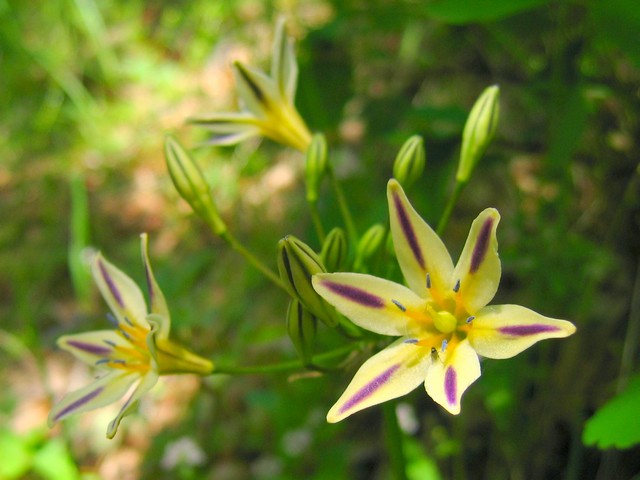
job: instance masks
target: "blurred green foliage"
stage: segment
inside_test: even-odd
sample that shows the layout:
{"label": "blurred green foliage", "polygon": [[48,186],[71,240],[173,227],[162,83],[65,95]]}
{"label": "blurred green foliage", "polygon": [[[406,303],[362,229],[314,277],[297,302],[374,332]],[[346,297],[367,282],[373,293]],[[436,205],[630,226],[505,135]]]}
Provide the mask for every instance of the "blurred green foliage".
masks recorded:
{"label": "blurred green foliage", "polygon": [[[58,335],[104,327],[105,305],[81,283],[85,247],[96,246],[139,281],[138,233],[149,231],[157,278],[169,300],[176,338],[223,361],[251,364],[295,356],[284,332],[286,300],[193,218],[172,188],[162,160],[163,133],[174,129],[194,144],[205,138],[181,126],[188,115],[234,106],[233,90],[225,83],[226,67],[237,55],[267,66],[271,33],[278,13],[288,14],[301,68],[297,104],[310,127],[327,134],[330,154],[344,183],[360,231],[387,221],[384,188],[400,145],[413,133],[424,136],[428,160],[425,174],[407,193],[427,220],[435,225],[451,188],[463,125],[474,99],[489,84],[501,86],[501,119],[494,141],[461,198],[444,240],[460,250],[471,219],[486,206],[496,206],[504,217],[498,232],[504,272],[497,302],[518,304],[577,323],[578,333],[564,342],[542,344],[507,362],[484,362],[482,377],[466,396],[462,415],[453,418],[440,410],[420,390],[405,398],[419,421],[406,446],[410,478],[626,479],[640,473],[639,448],[604,453],[582,444],[584,421],[615,395],[618,380],[638,372],[638,338],[628,326],[640,250],[638,158],[640,131],[640,51],[637,47],[640,11],[633,0],[515,1],[306,0],[154,1],[50,0],[37,3],[0,0],[0,320],[0,380],[2,387],[0,457],[17,459],[0,474],[8,478],[73,478],[97,473],[118,452],[135,450],[141,457],[140,478],[388,478],[379,408],[369,409],[338,425],[326,425],[324,416],[354,371],[314,378],[209,378],[176,424],[152,431],[141,414],[129,435],[106,446],[72,422],[49,434],[20,422],[22,409],[51,401],[56,383],[54,361],[71,369],[72,361],[54,349]],[[236,148],[195,151],[228,224],[258,255],[275,265],[276,240],[291,233],[320,248],[305,211],[300,171],[284,186],[275,183],[278,165],[301,165],[301,158],[270,143],[247,143]],[[188,435],[205,451],[202,464],[164,467],[161,461],[177,438]],[[623,447],[608,406],[595,416],[585,441]],[[321,191],[318,207],[327,225],[339,224],[336,204],[329,193]],[[14,373],[22,371],[37,388],[25,390]],[[321,348],[337,341],[324,330],[318,341]]]}

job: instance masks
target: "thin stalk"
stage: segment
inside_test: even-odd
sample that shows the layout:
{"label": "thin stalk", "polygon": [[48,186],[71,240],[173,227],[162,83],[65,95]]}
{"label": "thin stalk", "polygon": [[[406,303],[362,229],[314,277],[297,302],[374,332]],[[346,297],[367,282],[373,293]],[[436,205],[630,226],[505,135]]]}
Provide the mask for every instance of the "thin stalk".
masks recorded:
{"label": "thin stalk", "polygon": [[324,242],[326,237],[320,216],[318,211],[316,202],[308,202],[310,209],[311,217],[318,237],[321,245],[325,243]]}
{"label": "thin stalk", "polygon": [[454,190],[452,194],[449,198],[447,204],[438,224],[436,232],[440,237],[446,228],[455,205],[462,191],[466,185],[466,182],[458,182],[457,180]]}
{"label": "thin stalk", "polygon": [[[215,367],[212,374],[253,374],[276,373],[294,371],[305,368],[305,363],[301,360],[290,361],[267,365],[253,366],[245,366],[221,365],[214,362]],[[315,367],[319,366],[318,362],[323,362],[340,357],[363,346],[365,342],[356,342],[331,351],[316,355],[312,359],[312,363]]]}
{"label": "thin stalk", "polygon": [[630,375],[633,371],[634,365],[634,361],[638,347],[640,332],[640,259],[637,267],[632,296],[627,329],[623,346],[620,370],[618,379],[617,390],[618,393],[622,392],[627,385]]}
{"label": "thin stalk", "polygon": [[396,411],[396,402],[390,401],[382,404],[384,423],[384,428],[383,433],[387,452],[389,458],[392,476],[396,480],[407,480],[406,469],[406,464],[403,445],[403,434],[400,429],[398,422]]}
{"label": "thin stalk", "polygon": [[358,237],[354,222],[347,203],[346,198],[338,181],[335,176],[332,168],[327,168],[327,173],[339,206],[347,231],[351,245],[356,245],[357,243]]}

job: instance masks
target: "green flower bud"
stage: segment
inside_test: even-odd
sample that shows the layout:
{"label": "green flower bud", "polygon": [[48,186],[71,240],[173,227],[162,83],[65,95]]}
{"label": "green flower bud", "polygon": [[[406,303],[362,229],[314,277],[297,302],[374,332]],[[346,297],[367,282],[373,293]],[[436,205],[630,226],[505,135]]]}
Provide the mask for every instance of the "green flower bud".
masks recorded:
{"label": "green flower bud", "polygon": [[361,237],[356,248],[356,259],[354,265],[357,271],[361,268],[363,263],[377,253],[386,238],[386,228],[380,224],[375,224],[368,229]]}
{"label": "green flower bud", "polygon": [[210,192],[209,187],[200,169],[177,139],[171,135],[167,135],[164,143],[165,158],[169,172],[174,185],[181,197],[190,204],[195,213],[205,220],[217,235],[222,235],[226,233],[227,227],[220,217]]}
{"label": "green flower bud", "polygon": [[311,280],[313,274],[327,272],[317,254],[307,245],[291,235],[289,235],[278,242],[278,257],[277,261],[280,277],[285,287],[291,296],[296,299],[315,316],[325,322],[328,326],[333,327],[337,324],[337,314],[333,308],[322,299],[314,290]]}
{"label": "green flower bud", "polygon": [[407,187],[415,182],[422,175],[425,166],[426,158],[423,139],[418,135],[413,135],[403,144],[395,160],[393,171],[394,177],[405,187]]}
{"label": "green flower bud", "polygon": [[348,248],[346,236],[344,230],[338,227],[335,227],[328,233],[322,246],[320,257],[326,268],[330,272],[339,271],[344,265],[346,261],[348,253]]}
{"label": "green flower bud", "polygon": [[286,319],[286,325],[288,334],[298,354],[306,365],[311,363],[314,347],[317,329],[317,318],[312,314],[296,299],[292,299],[289,304]]}
{"label": "green flower bud", "polygon": [[470,113],[464,128],[460,158],[456,178],[457,182],[464,183],[468,181],[473,170],[495,134],[499,116],[499,87],[495,85],[485,89],[474,105]]}
{"label": "green flower bud", "polygon": [[305,176],[307,192],[306,193],[306,198],[309,203],[315,203],[318,199],[319,186],[327,168],[327,144],[324,135],[316,133],[313,137],[310,145],[306,152],[305,169]]}

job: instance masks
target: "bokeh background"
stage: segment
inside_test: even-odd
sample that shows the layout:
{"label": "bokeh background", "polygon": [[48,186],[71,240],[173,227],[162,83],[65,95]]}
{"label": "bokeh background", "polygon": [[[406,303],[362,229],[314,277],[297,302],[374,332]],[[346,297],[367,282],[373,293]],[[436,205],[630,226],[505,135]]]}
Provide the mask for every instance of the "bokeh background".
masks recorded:
{"label": "bokeh background", "polygon": [[[454,419],[418,389],[396,404],[404,432],[408,474],[413,479],[638,479],[639,447],[604,451],[582,444],[585,421],[638,375],[639,264],[640,10],[635,1],[463,0],[225,0],[55,0],[28,2],[0,0],[0,453],[0,479],[382,479],[390,477],[380,408],[374,407],[333,426],[323,419],[364,357],[354,359],[353,367],[339,374],[258,377],[168,378],[140,403],[140,414],[129,418],[113,442],[103,437],[114,406],[47,428],[45,418],[53,401],[90,380],[93,374],[54,345],[61,334],[106,328],[106,309],[87,273],[85,258],[96,248],[135,279],[142,281],[138,234],[149,231],[154,266],[173,313],[173,335],[196,351],[227,363],[262,364],[296,357],[283,329],[287,298],[208,231],[175,192],[166,171],[162,151],[163,135],[170,130],[190,146],[206,140],[206,133],[184,126],[187,116],[238,108],[230,64],[235,59],[268,69],[275,19],[286,14],[288,32],[296,38],[300,72],[297,106],[312,129],[328,135],[331,159],[345,187],[360,232],[375,222],[387,222],[385,188],[396,152],[408,135],[424,136],[428,168],[407,194],[427,220],[435,225],[452,187],[462,129],[472,102],[488,84],[501,86],[501,117],[496,138],[460,199],[444,238],[455,257],[460,251],[471,221],[486,206],[497,206],[503,217],[498,233],[504,275],[496,302],[522,304],[551,317],[571,319],[579,329],[571,339],[545,342],[508,361],[484,361],[483,375],[465,395],[463,413]],[[276,241],[290,232],[319,248],[305,205],[301,154],[266,141],[251,141],[234,148],[194,149],[227,224],[255,253],[274,267]],[[328,187],[319,206],[327,226],[341,224]]]}

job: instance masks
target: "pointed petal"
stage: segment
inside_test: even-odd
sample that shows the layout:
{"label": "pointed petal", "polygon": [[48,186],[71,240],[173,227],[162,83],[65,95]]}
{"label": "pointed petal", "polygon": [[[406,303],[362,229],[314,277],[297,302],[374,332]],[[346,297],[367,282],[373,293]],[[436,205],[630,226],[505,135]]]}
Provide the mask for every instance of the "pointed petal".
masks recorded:
{"label": "pointed petal", "polygon": [[69,416],[85,412],[113,403],[122,397],[128,390],[135,380],[139,378],[139,374],[119,371],[113,371],[83,388],[70,393],[54,406],[49,414],[48,421],[50,427],[56,422]]}
{"label": "pointed petal", "polygon": [[430,364],[430,360],[425,348],[411,343],[405,343],[406,339],[402,338],[392,344],[365,362],[358,371],[344,393],[328,413],[327,418],[328,423],[335,423],[362,409],[405,395],[415,389],[424,379]]}
{"label": "pointed petal", "polygon": [[134,281],[123,272],[109,262],[99,252],[92,263],[92,273],[95,281],[104,299],[120,323],[126,322],[125,318],[135,325],[148,328],[145,318],[146,314],[146,304],[142,293]]}
{"label": "pointed petal", "polygon": [[500,216],[496,209],[489,208],[482,211],[472,224],[468,237],[459,260],[452,277],[452,285],[460,280],[460,287],[459,294],[467,311],[472,314],[488,304],[494,296],[498,288],[501,274],[501,265],[498,253],[498,247],[496,235],[496,231]]}
{"label": "pointed petal", "polygon": [[273,103],[278,100],[277,90],[272,80],[260,71],[244,65],[239,62],[234,62],[234,71],[236,75],[238,91],[240,97],[245,104],[246,108],[259,118],[263,118],[267,116],[269,112],[273,107]]}
{"label": "pointed petal", "polygon": [[145,233],[141,235],[141,242],[142,258],[145,270],[145,274],[147,282],[151,309],[151,313],[155,315],[156,320],[158,323],[158,330],[157,335],[161,338],[165,339],[169,337],[170,329],[170,313],[164,295],[156,281],[149,259],[148,252],[148,235]]}
{"label": "pointed petal", "polygon": [[394,246],[397,258],[404,276],[410,288],[420,296],[426,299],[429,295],[426,284],[426,277],[428,272],[430,279],[431,287],[440,291],[445,291],[451,289],[450,280],[453,269],[453,264],[450,256],[444,244],[438,236],[411,206],[401,186],[395,179],[390,179],[387,191],[390,215],[390,223]]}
{"label": "pointed petal", "polygon": [[293,48],[293,44],[290,38],[287,37],[285,29],[285,19],[282,17],[278,19],[273,46],[273,51],[271,71],[271,77],[276,84],[282,98],[287,100],[293,104],[296,89],[298,72],[298,67]]}
{"label": "pointed petal", "polygon": [[444,354],[439,354],[428,371],[425,382],[426,391],[432,398],[437,403],[453,414],[459,414],[461,398],[465,391],[481,374],[478,356],[467,339],[457,344],[451,343]]}
{"label": "pointed petal", "polygon": [[114,330],[102,330],[70,335],[61,336],[57,341],[58,346],[72,354],[81,361],[90,365],[95,365],[98,361],[109,357],[114,351],[115,346],[120,345],[125,346],[129,346],[128,342]]}
{"label": "pointed petal", "polygon": [[117,415],[110,423],[107,430],[107,438],[112,439],[115,435],[121,421],[126,415],[130,414],[137,404],[138,400],[156,384],[158,380],[158,374],[151,369],[141,380],[131,395],[122,407]]}
{"label": "pointed petal", "polygon": [[261,133],[259,128],[247,126],[242,132],[225,134],[216,135],[198,145],[199,146],[229,146],[238,144],[250,138],[260,136]]}
{"label": "pointed petal", "polygon": [[409,289],[401,285],[369,275],[353,273],[315,274],[312,280],[315,291],[339,311],[350,319],[358,326],[379,334],[399,336],[411,335],[420,331],[420,326],[408,316],[406,311],[416,310],[423,311],[425,302]]}
{"label": "pointed petal", "polygon": [[575,332],[576,328],[571,322],[546,317],[524,307],[516,305],[497,305],[486,307],[479,311],[472,322],[468,337],[471,344],[479,355],[490,358],[501,359],[513,357],[538,341],[549,338],[561,338],[569,336]]}
{"label": "pointed petal", "polygon": [[213,113],[189,118],[188,123],[207,128],[216,133],[238,133],[243,132],[252,127],[255,127],[262,121],[257,119],[252,115],[243,111],[242,113]]}

